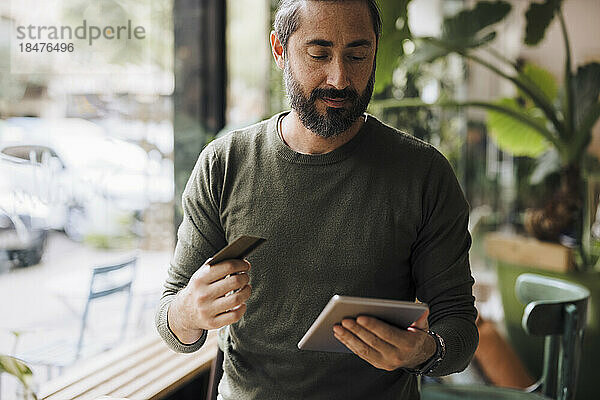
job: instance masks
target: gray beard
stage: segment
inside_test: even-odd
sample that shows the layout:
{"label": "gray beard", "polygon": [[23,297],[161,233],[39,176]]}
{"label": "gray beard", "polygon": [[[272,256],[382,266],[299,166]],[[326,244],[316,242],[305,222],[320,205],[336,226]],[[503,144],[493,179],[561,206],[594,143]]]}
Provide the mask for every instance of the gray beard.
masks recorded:
{"label": "gray beard", "polygon": [[[366,110],[371,98],[374,86],[375,66],[364,91],[360,96],[353,88],[347,88],[342,90],[328,89],[314,89],[308,99],[304,95],[300,83],[292,77],[291,69],[287,60],[284,69],[284,82],[286,90],[292,109],[296,111],[303,125],[312,132],[322,137],[327,138],[334,137],[348,130]],[[320,114],[316,107],[315,101],[321,97],[326,93],[331,93],[331,97],[345,97],[352,102],[350,108],[337,108],[327,107],[325,115]]]}

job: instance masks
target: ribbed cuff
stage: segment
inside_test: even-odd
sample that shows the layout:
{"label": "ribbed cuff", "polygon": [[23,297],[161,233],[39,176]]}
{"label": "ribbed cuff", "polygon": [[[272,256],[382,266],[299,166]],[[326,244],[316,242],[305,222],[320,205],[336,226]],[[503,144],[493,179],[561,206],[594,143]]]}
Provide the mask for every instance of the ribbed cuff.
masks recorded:
{"label": "ribbed cuff", "polygon": [[443,360],[432,370],[426,375],[434,377],[443,376],[462,371],[467,367],[473,356],[478,344],[478,331],[475,325],[469,321],[455,318],[450,321],[439,322],[429,328],[442,337],[445,343],[446,353]]}
{"label": "ribbed cuff", "polygon": [[157,330],[159,334],[168,346],[168,347],[177,352],[182,353],[191,353],[200,349],[205,342],[207,337],[208,331],[204,330],[202,336],[195,342],[191,344],[185,344],[181,342],[171,330],[168,324],[168,308],[174,297],[173,295],[162,298],[156,314],[156,322]]}

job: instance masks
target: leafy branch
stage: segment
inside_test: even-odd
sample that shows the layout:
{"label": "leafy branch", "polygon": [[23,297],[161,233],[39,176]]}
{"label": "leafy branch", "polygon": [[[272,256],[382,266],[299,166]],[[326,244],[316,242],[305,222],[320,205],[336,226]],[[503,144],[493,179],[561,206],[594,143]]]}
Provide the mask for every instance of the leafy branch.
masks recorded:
{"label": "leafy branch", "polygon": [[549,130],[543,125],[530,116],[514,108],[509,107],[500,103],[493,103],[480,100],[463,101],[443,100],[433,103],[427,103],[417,99],[404,99],[400,100],[391,99],[374,102],[373,106],[378,109],[387,110],[397,108],[441,107],[446,108],[455,108],[472,107],[484,109],[496,112],[507,116],[527,126],[535,131],[555,146],[561,152],[567,151],[565,146],[555,134]]}

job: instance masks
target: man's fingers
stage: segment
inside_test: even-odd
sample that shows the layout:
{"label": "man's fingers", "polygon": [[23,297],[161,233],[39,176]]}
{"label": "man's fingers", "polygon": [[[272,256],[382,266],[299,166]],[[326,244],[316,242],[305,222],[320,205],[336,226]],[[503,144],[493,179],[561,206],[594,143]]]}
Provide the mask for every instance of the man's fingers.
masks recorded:
{"label": "man's fingers", "polygon": [[360,325],[353,319],[344,319],[342,322],[342,326],[354,334],[358,338],[367,345],[373,348],[378,352],[382,354],[389,354],[395,351],[393,346],[389,343],[383,340],[371,332]]}
{"label": "man's fingers", "polygon": [[354,353],[361,358],[375,366],[381,357],[381,356],[377,351],[365,343],[348,330],[339,325],[333,327],[334,336]]}
{"label": "man's fingers", "polygon": [[398,343],[401,337],[407,333],[403,330],[372,317],[366,316],[360,316],[355,320],[359,325],[368,330],[378,337],[384,341],[393,345]]}
{"label": "man's fingers", "polygon": [[249,298],[251,294],[251,285],[246,285],[243,289],[237,292],[230,295],[219,298],[213,303],[213,309],[215,314],[219,314],[227,311],[234,308],[239,305],[246,302]]}
{"label": "man's fingers", "polygon": [[206,283],[212,283],[217,281],[225,277],[225,276],[241,272],[247,272],[250,268],[250,263],[244,260],[230,259],[213,265],[208,267],[208,271],[205,272],[202,279]]}
{"label": "man's fingers", "polygon": [[211,284],[209,288],[210,297],[217,299],[234,290],[240,289],[248,284],[250,279],[248,273],[240,273],[238,274],[229,276]]}
{"label": "man's fingers", "polygon": [[242,317],[246,310],[246,304],[242,303],[239,307],[234,310],[230,310],[225,312],[218,315],[214,318],[213,323],[214,327],[210,329],[216,329],[226,325],[229,325],[238,321]]}

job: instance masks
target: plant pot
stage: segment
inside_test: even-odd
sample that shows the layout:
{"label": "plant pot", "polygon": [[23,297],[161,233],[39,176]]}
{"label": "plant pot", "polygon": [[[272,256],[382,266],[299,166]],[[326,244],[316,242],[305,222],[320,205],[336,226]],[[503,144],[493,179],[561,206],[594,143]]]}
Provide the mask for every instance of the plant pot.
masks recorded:
{"label": "plant pot", "polygon": [[[533,273],[565,280],[579,284],[589,289],[591,296],[588,308],[588,321],[584,335],[584,341],[580,364],[579,376],[575,398],[580,400],[596,398],[598,373],[600,365],[600,273],[595,271],[583,272],[571,270],[572,256],[570,249],[560,245],[542,242],[516,235],[508,236],[500,236],[491,233],[486,239],[486,251],[489,257],[496,262],[499,288],[503,306],[507,339],[532,375],[538,378],[541,376],[543,363],[543,338],[528,335],[520,325],[525,306],[516,298],[515,285],[517,277],[523,273]],[[551,260],[555,261],[555,265],[548,265]],[[548,257],[549,252],[555,252],[552,257]],[[528,247],[532,251],[525,251]]]}

